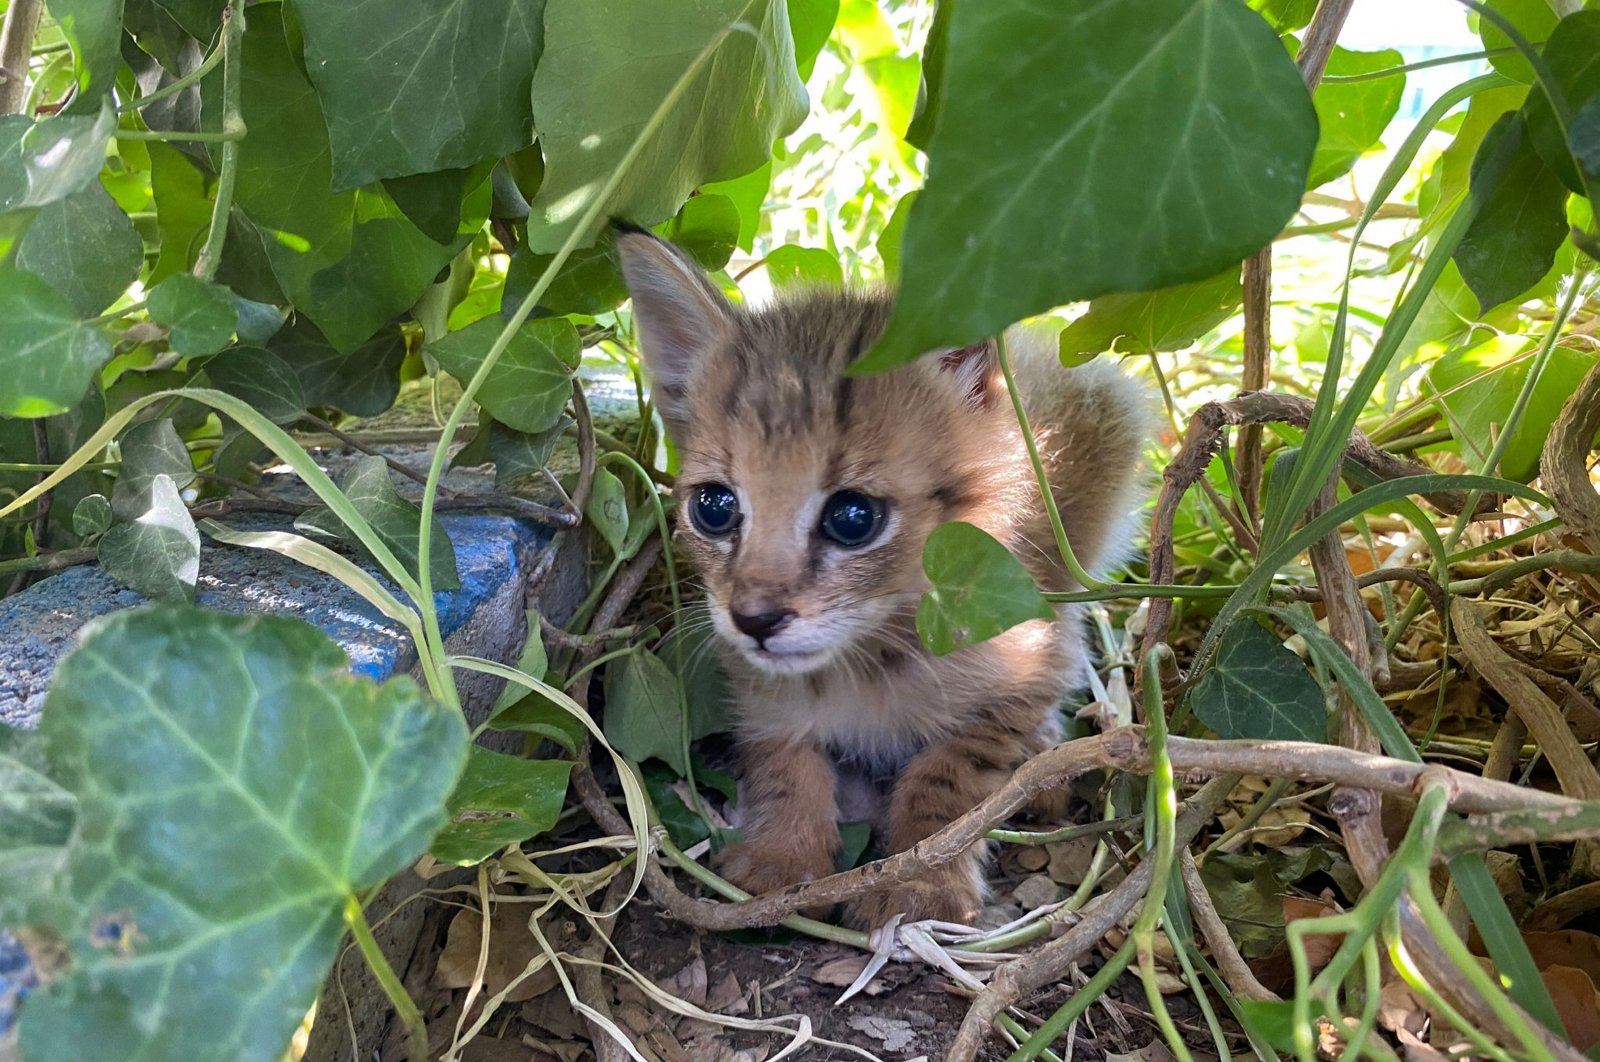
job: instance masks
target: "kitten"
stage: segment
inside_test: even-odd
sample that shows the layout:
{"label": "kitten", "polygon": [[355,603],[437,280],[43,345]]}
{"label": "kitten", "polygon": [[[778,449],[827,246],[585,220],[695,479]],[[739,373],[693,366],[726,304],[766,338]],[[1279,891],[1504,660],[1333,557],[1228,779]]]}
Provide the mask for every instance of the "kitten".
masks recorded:
{"label": "kitten", "polygon": [[[1081,615],[1071,606],[944,657],[933,656],[917,639],[914,610],[928,583],[920,564],[925,540],[938,524],[955,519],[975,524],[1008,546],[1048,589],[1069,589],[992,342],[937,352],[881,375],[849,378],[842,371],[880,335],[891,309],[889,294],[831,290],[784,296],[760,311],[731,304],[688,257],[647,233],[627,231],[618,243],[655,404],[680,452],[678,537],[705,581],[710,613],[729,667],[744,775],[740,802],[746,839],[722,853],[725,876],[755,894],[832,873],[839,848],[839,802],[846,793],[881,793],[880,848],[900,852],[952,821],[1001,785],[1021,762],[1059,740],[1056,709],[1065,690],[1082,682],[1086,660]],[[1065,370],[1056,357],[1054,337],[1012,329],[1008,349],[1073,549],[1089,569],[1102,568],[1126,547],[1142,486],[1136,468],[1154,413],[1145,390],[1107,361]],[[982,845],[934,873],[850,904],[845,916],[859,927],[880,926],[892,913],[962,922],[974,917],[982,897]]]}

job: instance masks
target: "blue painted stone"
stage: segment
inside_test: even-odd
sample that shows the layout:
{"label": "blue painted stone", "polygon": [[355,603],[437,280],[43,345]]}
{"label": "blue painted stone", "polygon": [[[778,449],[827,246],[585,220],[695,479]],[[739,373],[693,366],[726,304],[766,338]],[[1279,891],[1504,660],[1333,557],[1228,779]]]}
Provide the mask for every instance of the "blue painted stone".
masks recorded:
{"label": "blue painted stone", "polygon": [[[228,613],[266,613],[301,617],[333,637],[350,657],[352,672],[379,680],[409,671],[417,661],[406,631],[337,580],[268,550],[221,546],[203,537],[196,602]],[[19,727],[35,727],[56,661],[76,644],[79,631],[89,620],[144,603],[143,596],[122,588],[96,564],[65,570],[0,603],[0,722]],[[551,536],[549,532],[508,516],[445,514],[441,519],[454,547],[461,589],[434,595],[442,634],[449,638],[508,582],[520,578],[522,563]],[[26,956],[14,937],[0,931],[0,1036],[12,1025],[19,1003],[37,983]],[[290,530],[287,519],[229,520],[231,526],[252,530]],[[391,592],[400,593],[387,579],[377,576]]]}

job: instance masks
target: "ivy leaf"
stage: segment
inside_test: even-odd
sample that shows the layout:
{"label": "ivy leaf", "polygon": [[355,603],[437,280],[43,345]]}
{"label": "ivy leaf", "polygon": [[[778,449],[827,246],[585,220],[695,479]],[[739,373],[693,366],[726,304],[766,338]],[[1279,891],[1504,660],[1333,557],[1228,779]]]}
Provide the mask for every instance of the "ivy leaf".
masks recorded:
{"label": "ivy leaf", "polygon": [[443,863],[474,865],[499,850],[541,834],[555,825],[562,809],[573,761],[528,759],[474,746],[470,751],[466,770],[447,803],[448,822],[430,843],[429,852]]}
{"label": "ivy leaf", "polygon": [[72,520],[74,533],[83,538],[103,533],[112,525],[113,513],[110,501],[103,495],[91,494],[80,499],[73,511]]}
{"label": "ivy leaf", "polygon": [[787,9],[792,31],[797,69],[802,81],[809,80],[817,57],[826,43],[838,16],[840,5],[839,0],[788,0]]}
{"label": "ivy leaf", "polygon": [[464,764],[468,737],[460,714],[430,703],[408,678],[379,685],[350,676],[345,655],[330,638],[299,620],[264,616],[230,616],[181,605],[123,611],[97,623],[84,644],[61,662],[40,725],[50,764],[81,804],[67,859],[66,894],[82,913],[71,934],[72,970],[29,1000],[21,1015],[21,1049],[26,1058],[182,1058],[202,1062],[279,1056],[309,1009],[337,952],[346,905],[413,861],[444,821],[443,804]]}
{"label": "ivy leaf", "polygon": [[463,224],[481,224],[492,198],[492,191],[487,185],[494,162],[490,160],[468,167],[459,167],[384,179],[382,186],[409,220],[432,240],[444,244],[454,241]]}
{"label": "ivy leaf", "polygon": [[[579,249],[571,254],[546,289],[537,306],[548,314],[577,314],[592,316],[608,312],[621,304],[628,295],[611,235],[604,235],[591,247]],[[501,304],[502,312],[509,313],[519,305],[552,261],[554,255],[533,253],[525,244],[520,244],[512,253],[505,280]]]}
{"label": "ivy leaf", "polygon": [[42,417],[64,412],[75,406],[84,395],[96,370],[111,357],[111,345],[102,331],[79,320],[68,300],[39,277],[21,270],[0,267],[0,415],[16,417]]}
{"label": "ivy leaf", "polygon": [[[478,401],[498,421],[520,431],[535,433],[551,428],[558,421],[571,392],[571,375],[581,359],[581,344],[575,328],[567,318],[545,318],[523,322],[478,393]],[[428,344],[425,349],[445,371],[464,383],[470,380],[505,326],[503,320],[486,318]]]}
{"label": "ivy leaf", "polygon": [[[1485,0],[1486,5],[1509,21],[1536,49],[1551,36],[1561,18],[1546,0]],[[1489,56],[1492,67],[1508,78],[1527,84],[1534,84],[1535,76],[1532,67],[1520,51],[1515,50],[1510,39],[1492,21],[1479,17],[1478,30],[1485,50],[1502,53]]]}
{"label": "ivy leaf", "polygon": [[1214,661],[1190,693],[1190,704],[1196,717],[1224,739],[1326,741],[1327,713],[1323,692],[1297,655],[1261,624],[1248,618],[1232,622],[1223,635]]}
{"label": "ivy leaf", "polygon": [[112,90],[120,57],[123,10],[123,0],[48,0],[48,10],[70,45],[73,53],[76,85],[75,95],[64,111],[69,114],[100,111],[104,100]]}
{"label": "ivy leaf", "polygon": [[884,266],[886,278],[891,282],[897,281],[900,273],[900,253],[907,217],[919,193],[914,189],[900,199],[879,237],[876,245]]}
{"label": "ivy leaf", "polygon": [[[418,575],[420,509],[400,495],[393,485],[387,463],[381,456],[367,456],[352,464],[340,481],[340,488],[360,515],[366,519],[378,537],[414,578]],[[458,589],[460,582],[452,543],[441,522],[435,518],[431,529],[430,572],[433,587],[437,592]],[[337,515],[325,507],[319,507],[302,514],[295,521],[296,528],[309,533],[340,538],[353,548],[366,552],[360,542]]]}
{"label": "ivy leaf", "polygon": [[818,286],[837,286],[843,284],[843,271],[836,256],[825,249],[786,244],[776,248],[765,257],[764,265],[772,285],[779,290],[795,287]]}
{"label": "ivy leaf", "polygon": [[350,351],[339,351],[311,322],[301,319],[278,332],[266,346],[283,361],[299,383],[307,406],[333,406],[357,416],[375,416],[388,410],[399,393],[399,373],[406,356],[405,339],[397,326],[386,327]]}
{"label": "ivy leaf", "polygon": [[702,195],[723,195],[735,204],[740,219],[737,246],[748,253],[753,247],[754,240],[759,230],[766,198],[771,185],[772,175],[772,160],[768,159],[760,166],[743,176],[724,181],[711,182],[701,186]]}
{"label": "ivy leaf", "polygon": [[198,356],[216,353],[227,345],[238,323],[238,314],[228,289],[184,272],[171,276],[156,285],[146,298],[151,319],[171,329],[170,341],[174,351],[187,356]]}
{"label": "ivy leaf", "polygon": [[170,476],[159,474],[149,483],[149,507],[135,519],[113,525],[100,539],[97,556],[102,566],[118,583],[151,599],[174,601],[192,601],[198,576],[200,545],[198,532],[178,490]]}
{"label": "ivy leaf", "polygon": [[19,730],[0,723],[0,925],[55,924],[67,913],[61,902],[59,876],[65,866],[67,846],[77,814],[77,799],[53,779],[37,731]]}
{"label": "ivy leaf", "polygon": [[950,15],[957,0],[938,0],[922,56],[922,89],[916,111],[904,137],[906,141],[924,152],[928,150],[942,94],[941,86],[947,60]]}
{"label": "ivy leaf", "polygon": [[[1525,120],[1518,111],[1502,115],[1487,134],[1474,160],[1472,179],[1475,193],[1484,196],[1483,204],[1452,256],[1466,283],[1485,312],[1531,289],[1549,270],[1569,230],[1565,212],[1566,190],[1558,176],[1543,163],[1527,134]],[[1481,161],[1491,157],[1510,139],[1512,154],[1499,181],[1488,189],[1478,189]]]}
{"label": "ivy leaf", "polygon": [[538,433],[520,432],[494,421],[489,426],[488,447],[489,455],[495,466],[496,490],[503,490],[522,477],[536,474],[547,466],[555,446],[566,429],[574,423],[571,419],[563,416],[550,428]]}
{"label": "ivy leaf", "polygon": [[166,476],[179,491],[192,483],[196,476],[191,456],[170,418],[141,423],[127,430],[120,441],[121,461],[118,478],[112,496],[112,507],[117,517],[123,521],[136,519],[150,507],[154,482],[158,476]]}
{"label": "ivy leaf", "polygon": [[143,260],[143,245],[130,219],[98,183],[41,208],[14,248],[13,264],[41,277],[69,299],[79,314],[87,317],[99,313],[125,292],[138,273]]}
{"label": "ivy leaf", "polygon": [[916,625],[923,643],[939,655],[988,640],[1025,621],[1054,619],[1055,612],[1039,591],[1029,571],[1002,544],[980,528],[962,521],[940,525],[929,537],[923,552],[923,569],[933,586],[918,604]]}
{"label": "ivy leaf", "polygon": [[677,677],[659,657],[640,647],[614,661],[607,666],[604,732],[609,742],[624,755],[638,763],[653,757],[668,763],[681,777],[686,771],[681,741],[682,713]]}
{"label": "ivy leaf", "polygon": [[1074,361],[1081,355],[1095,355],[1109,351],[1143,354],[1177,350],[1189,346],[1237,310],[1243,293],[1238,266],[1233,266],[1208,279],[1142,293],[1120,293],[1093,299],[1086,313],[1069,324],[1059,335],[1060,352],[1064,362]]}
{"label": "ivy leaf", "polygon": [[629,529],[629,516],[625,487],[619,478],[607,469],[601,468],[595,470],[590,496],[585,511],[585,516],[589,523],[606,542],[614,554],[620,558]]}
{"label": "ivy leaf", "polygon": [[95,183],[105,160],[106,145],[117,124],[116,114],[108,99],[103,101],[96,117],[59,116],[35,123],[20,115],[0,115],[0,210],[40,207],[57,202]]}
{"label": "ivy leaf", "polygon": [[1248,0],[1248,6],[1262,14],[1278,33],[1285,33],[1300,29],[1308,24],[1314,15],[1318,0]]}
{"label": "ivy leaf", "polygon": [[309,404],[299,378],[287,362],[271,350],[250,346],[239,346],[208,362],[205,367],[205,373],[212,386],[247,401],[260,413],[279,425],[291,423],[302,417]]}
{"label": "ivy leaf", "polygon": [[714,272],[726,266],[738,241],[741,225],[740,210],[726,195],[702,193],[687,200],[675,216],[656,228],[656,232],[690,255],[705,271]]}
{"label": "ivy leaf", "polygon": [[[1521,336],[1499,336],[1447,354],[1431,365],[1426,377],[1427,389],[1437,395],[1460,447],[1461,456],[1474,468],[1481,467],[1525,385],[1530,364],[1525,357],[1533,343]],[[1496,474],[1524,483],[1538,475],[1541,452],[1558,413],[1596,362],[1596,356],[1565,345],[1554,347],[1503,454]]]}
{"label": "ivy leaf", "polygon": [[[1362,155],[1376,145],[1398,110],[1405,87],[1405,74],[1394,74],[1357,82],[1321,82],[1313,96],[1320,132],[1307,183],[1307,188],[1316,188],[1348,172]],[[1351,50],[1335,46],[1327,62],[1326,73],[1337,76],[1369,73],[1402,65],[1406,61],[1399,51],[1392,49],[1368,52]]]}
{"label": "ivy leaf", "polygon": [[1250,254],[1277,234],[1299,206],[1317,137],[1316,116],[1302,78],[1270,26],[1236,0],[1133,0],[1097,5],[1038,4],[1025,0],[985,0],[952,8],[939,114],[929,145],[929,176],[906,224],[899,298],[884,336],[854,367],[861,372],[884,370],[938,346],[978,341],[1017,320],[1062,303],[1201,280]]}
{"label": "ivy leaf", "polygon": [[[576,755],[587,737],[584,725],[569,712],[539,692],[508,682],[503,689],[485,726],[496,730],[531,733],[558,743],[569,755]],[[516,669],[527,675],[542,679],[548,671],[548,662],[540,631],[540,620],[537,611],[529,609],[527,615],[527,637]]]}
{"label": "ivy leaf", "polygon": [[516,0],[488,5],[471,0],[346,0],[340,3],[310,3],[297,9],[304,31],[306,67],[324,109],[332,155],[333,192],[343,192],[377,180],[464,166],[512,152],[532,141],[530,87],[543,45],[544,0]]}
{"label": "ivy leaf", "polygon": [[213,204],[207,192],[207,178],[182,152],[163,142],[153,141],[146,144],[150,160],[150,175],[152,194],[155,203],[159,250],[157,259],[149,278],[149,284],[156,285],[170,276],[188,273],[207,234]]}
{"label": "ivy leaf", "polygon": [[[333,174],[328,141],[318,95],[303,74],[285,38],[280,5],[252,7],[244,42],[241,111],[250,134],[239,144],[236,203],[261,232],[263,248],[282,291],[301,313],[310,318],[338,351],[349,351],[365,342],[394,316],[409,308],[481,225],[481,218],[462,220],[462,232],[449,245],[435,242],[417,228],[380,185],[338,192],[330,190]],[[203,84],[205,124],[210,131],[221,128],[220,76]]]}
{"label": "ivy leaf", "polygon": [[[1574,12],[1556,25],[1541,53],[1570,109],[1569,133],[1575,135],[1581,131],[1580,118],[1589,104],[1600,96],[1600,10]],[[1580,195],[1585,193],[1584,184],[1546,96],[1542,91],[1531,91],[1524,108],[1529,135],[1541,159],[1558,175],[1569,190]],[[1592,164],[1595,177],[1600,177],[1600,159]],[[1590,142],[1600,146],[1600,134]],[[1592,121],[1600,121],[1598,114]]]}
{"label": "ivy leaf", "polygon": [[798,75],[785,0],[691,0],[674,6],[671,18],[641,18],[634,0],[587,0],[583,3],[553,3],[545,13],[545,50],[532,81],[533,110],[545,161],[544,179],[530,206],[527,240],[532,251],[549,254],[559,247],[583,211],[588,193],[618,167],[638,133],[678,81],[715,41],[712,51],[603,207],[605,214],[648,226],[667,219],[699,184],[743,176],[767,160],[772,143],[795,129],[806,114],[806,94]]}

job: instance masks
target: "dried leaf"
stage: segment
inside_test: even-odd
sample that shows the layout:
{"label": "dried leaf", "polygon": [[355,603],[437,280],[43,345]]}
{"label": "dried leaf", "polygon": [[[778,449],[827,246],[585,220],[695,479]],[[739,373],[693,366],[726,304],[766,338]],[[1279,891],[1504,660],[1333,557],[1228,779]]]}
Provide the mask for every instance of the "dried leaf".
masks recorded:
{"label": "dried leaf", "polygon": [[[1285,895],[1281,899],[1285,925],[1301,919],[1326,917],[1343,913],[1337,905],[1325,900],[1303,898]],[[1320,969],[1327,964],[1344,941],[1344,935],[1315,934],[1305,939],[1305,948],[1308,961],[1312,969]]]}
{"label": "dried leaf", "polygon": [[[540,968],[519,983],[507,996],[508,1003],[532,1000],[556,985],[559,979],[529,929],[527,921],[529,909],[526,905],[503,903],[493,907],[490,923],[488,959],[484,974],[485,988],[491,995],[500,992],[532,962],[542,962]],[[482,915],[476,908],[462,908],[451,922],[434,976],[435,985],[446,988],[464,988],[470,985],[477,969],[482,939]]]}
{"label": "dried leaf", "polygon": [[1580,1051],[1587,1051],[1600,1042],[1600,992],[1590,974],[1581,969],[1558,964],[1541,969],[1541,976],[1572,1043]]}
{"label": "dried leaf", "polygon": [[881,1017],[877,1015],[856,1015],[849,1018],[848,1023],[851,1027],[882,1043],[884,1049],[888,1051],[898,1051],[903,1050],[910,1045],[914,1037],[914,1033],[909,1023],[905,1020]]}
{"label": "dried leaf", "polygon": [[736,973],[730,970],[708,993],[705,1009],[717,1013],[735,1016],[749,1013],[750,1007]]}

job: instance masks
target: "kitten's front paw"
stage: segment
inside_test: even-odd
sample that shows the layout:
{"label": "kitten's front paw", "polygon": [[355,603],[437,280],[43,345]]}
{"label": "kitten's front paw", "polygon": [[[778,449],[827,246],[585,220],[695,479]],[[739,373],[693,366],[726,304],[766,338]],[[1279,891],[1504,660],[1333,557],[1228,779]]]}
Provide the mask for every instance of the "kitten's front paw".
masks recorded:
{"label": "kitten's front paw", "polygon": [[981,904],[980,890],[969,875],[945,869],[921,879],[908,881],[887,890],[867,894],[848,902],[844,919],[854,927],[870,931],[884,924],[896,912],[904,915],[903,922],[933,920],[969,924],[976,918]]}
{"label": "kitten's front paw", "polygon": [[[732,844],[725,848],[717,861],[718,869],[725,878],[754,895],[758,895],[788,886],[826,876],[834,872],[833,859],[828,853],[805,853],[762,846],[746,841]],[[828,909],[825,904],[820,910],[813,908],[805,912],[815,917],[825,915]]]}

